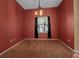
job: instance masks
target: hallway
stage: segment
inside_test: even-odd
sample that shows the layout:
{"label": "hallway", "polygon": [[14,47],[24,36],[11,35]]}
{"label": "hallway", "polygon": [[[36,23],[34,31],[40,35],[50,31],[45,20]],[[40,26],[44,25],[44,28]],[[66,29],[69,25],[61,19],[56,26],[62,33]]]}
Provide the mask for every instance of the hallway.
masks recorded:
{"label": "hallway", "polygon": [[35,39],[32,40],[31,38],[30,40],[26,39],[25,40],[13,48],[12,49],[1,56],[3,59],[3,57],[6,58],[4,57],[11,58],[22,58],[26,57],[30,58],[28,57],[33,58],[39,58],[37,57],[42,58],[40,57],[45,58],[52,58],[50,57],[57,58],[63,58],[61,57],[66,58],[79,57],[79,56],[77,56],[75,55],[74,57],[74,53],[72,51],[67,48],[57,40],[53,40],[47,39],[49,40],[41,39],[43,40],[37,39],[33,40]]}

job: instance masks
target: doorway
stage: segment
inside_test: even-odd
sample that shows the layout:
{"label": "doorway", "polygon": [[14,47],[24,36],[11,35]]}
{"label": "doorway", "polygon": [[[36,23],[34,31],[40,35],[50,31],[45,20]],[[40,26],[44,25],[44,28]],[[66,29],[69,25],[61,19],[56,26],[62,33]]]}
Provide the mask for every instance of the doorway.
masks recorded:
{"label": "doorway", "polygon": [[50,21],[50,17],[48,16],[43,16],[39,17],[35,17],[35,38],[51,38],[51,30]]}

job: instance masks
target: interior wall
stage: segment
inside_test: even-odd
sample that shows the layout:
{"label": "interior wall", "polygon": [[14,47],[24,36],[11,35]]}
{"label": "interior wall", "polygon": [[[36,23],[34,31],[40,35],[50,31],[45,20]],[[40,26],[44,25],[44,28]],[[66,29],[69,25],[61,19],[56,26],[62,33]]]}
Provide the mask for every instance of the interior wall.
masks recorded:
{"label": "interior wall", "polygon": [[22,39],[22,30],[23,20],[22,22],[23,18],[23,9],[17,4],[15,0],[0,0],[0,53],[13,45]]}
{"label": "interior wall", "polygon": [[[35,17],[36,17],[34,13],[35,13],[36,10],[26,10],[24,11],[22,7],[15,2],[17,1],[13,0],[0,0],[0,53],[13,45],[19,41],[23,38],[34,38],[35,24]],[[51,34],[53,39],[55,39],[59,38],[68,45],[72,48],[74,49],[74,21],[73,14],[73,0],[64,0],[63,3],[58,7],[60,8],[55,8],[43,9],[43,16],[50,16],[51,26]],[[77,43],[78,44],[78,40],[75,41],[76,42],[77,42],[76,46],[75,47],[79,47],[78,46]],[[79,23],[77,21],[76,20],[77,24]],[[78,26],[79,25],[77,25],[76,29]],[[78,31],[77,29],[77,31],[76,34]],[[78,37],[76,38],[78,39]]]}
{"label": "interior wall", "polygon": [[75,47],[74,45],[75,52],[79,52],[79,0],[74,0],[74,25],[75,27],[74,31],[75,33],[74,34],[75,38],[74,43]]}
{"label": "interior wall", "polygon": [[63,0],[63,2],[59,7],[58,9],[59,13],[59,19],[58,24],[59,22],[58,26],[59,38],[65,43],[69,46],[74,49],[74,11],[73,4],[73,0]]}
{"label": "interior wall", "polygon": [[[24,33],[23,31],[24,35],[24,38],[34,38],[35,36],[34,37],[35,33],[34,35],[35,31],[34,33],[35,29],[35,17],[38,17],[36,16],[35,15],[35,10],[25,10],[24,13],[24,31],[23,29]],[[57,8],[51,8],[47,9],[42,9],[43,11],[43,15],[41,16],[50,16],[51,26],[51,35],[53,39],[57,39],[58,37],[58,31],[57,30],[58,26],[57,28],[58,24],[58,13]],[[42,34],[42,37],[45,37],[45,34]]]}

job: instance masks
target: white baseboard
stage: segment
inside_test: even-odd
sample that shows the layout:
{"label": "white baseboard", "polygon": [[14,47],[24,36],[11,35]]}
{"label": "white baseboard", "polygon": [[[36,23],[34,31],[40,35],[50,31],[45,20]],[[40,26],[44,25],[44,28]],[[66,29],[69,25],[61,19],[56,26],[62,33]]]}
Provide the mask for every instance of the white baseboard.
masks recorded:
{"label": "white baseboard", "polygon": [[49,38],[51,39],[47,38],[24,38],[24,40],[58,40],[60,39],[55,39]]}
{"label": "white baseboard", "polygon": [[20,41],[14,45],[7,49],[1,53],[0,52],[0,56],[7,52],[19,44],[25,40],[22,40]]}
{"label": "white baseboard", "polygon": [[[34,38],[24,38],[24,39],[20,41],[11,47],[7,49],[1,53],[0,52],[0,56],[7,52],[19,44],[25,40],[32,40]],[[69,49],[74,52],[79,53],[79,50],[74,50],[63,42],[61,40],[57,39],[50,39],[53,40],[57,40]],[[40,38],[36,38],[39,40],[40,40]],[[42,39],[41,38],[41,40],[42,40]]]}
{"label": "white baseboard", "polygon": [[79,50],[74,50],[75,53],[79,53]]}
{"label": "white baseboard", "polygon": [[59,40],[60,42],[61,43],[69,49],[75,53],[79,53],[79,50],[75,50],[70,47],[63,42],[64,41]]}
{"label": "white baseboard", "polygon": [[74,52],[74,50],[70,47],[60,40],[58,41],[61,43],[69,49]]}
{"label": "white baseboard", "polygon": [[[19,44],[25,40],[32,40],[33,38],[24,38],[24,39],[20,41],[14,45],[7,49],[1,53],[0,52],[0,56],[7,52]],[[42,40],[44,38],[40,39],[42,38],[38,38],[38,40]],[[50,39],[53,40],[59,40],[57,39]],[[46,38],[45,40],[47,40]],[[34,39],[35,39],[36,38],[34,38]]]}

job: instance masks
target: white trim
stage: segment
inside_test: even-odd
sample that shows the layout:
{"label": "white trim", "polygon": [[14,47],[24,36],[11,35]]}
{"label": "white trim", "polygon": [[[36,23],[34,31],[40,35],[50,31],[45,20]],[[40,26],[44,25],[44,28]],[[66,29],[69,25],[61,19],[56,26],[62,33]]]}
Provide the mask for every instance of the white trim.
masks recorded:
{"label": "white trim", "polygon": [[19,44],[25,40],[22,40],[20,41],[14,45],[7,49],[1,53],[0,52],[0,56],[7,52]]}
{"label": "white trim", "polygon": [[[0,56],[7,52],[19,44],[25,40],[31,40],[36,38],[25,38],[24,39],[20,41],[11,47],[7,49],[1,53],[0,52]],[[79,53],[79,50],[74,50],[63,42],[61,40],[57,39],[50,39],[53,40],[57,40],[69,49],[74,52]],[[40,40],[40,38],[38,38],[36,39]],[[42,37],[41,40],[43,39]],[[47,39],[46,38],[46,40],[47,40]]]}
{"label": "white trim", "polygon": [[[19,44],[25,40],[32,40],[33,39],[34,40],[36,38],[24,38],[24,39],[20,41],[14,45],[7,49],[1,53],[0,52],[0,56],[7,52]],[[42,40],[44,38],[37,38],[38,40]],[[59,40],[57,39],[49,39],[52,40]],[[47,39],[48,38],[44,39],[47,40]]]}
{"label": "white trim", "polygon": [[79,50],[74,50],[75,53],[79,53]]}
{"label": "white trim", "polygon": [[47,38],[25,38],[22,40],[58,40],[60,39],[55,39],[49,38],[51,39]]}
{"label": "white trim", "polygon": [[75,53],[79,53],[79,50],[75,50],[70,47],[63,42],[64,41],[59,40],[60,44],[61,43],[69,49]]}
{"label": "white trim", "polygon": [[69,49],[74,52],[74,50],[63,42],[64,41],[59,40],[60,44],[61,43]]}

